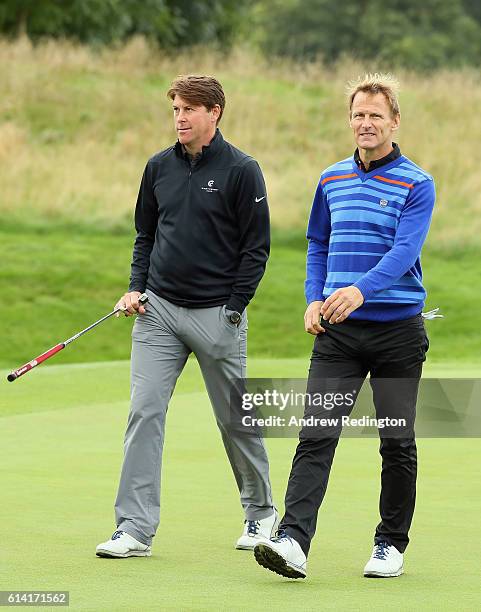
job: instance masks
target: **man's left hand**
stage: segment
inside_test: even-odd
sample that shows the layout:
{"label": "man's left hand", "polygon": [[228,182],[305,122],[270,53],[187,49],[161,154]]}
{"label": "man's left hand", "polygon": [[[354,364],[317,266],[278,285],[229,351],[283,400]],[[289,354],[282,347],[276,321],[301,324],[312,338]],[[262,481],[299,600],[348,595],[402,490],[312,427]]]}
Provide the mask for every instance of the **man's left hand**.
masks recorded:
{"label": "man's left hand", "polygon": [[321,314],[324,319],[329,321],[330,324],[340,323],[346,319],[351,313],[363,304],[364,298],[360,290],[354,286],[349,286],[338,289],[325,300],[321,309]]}

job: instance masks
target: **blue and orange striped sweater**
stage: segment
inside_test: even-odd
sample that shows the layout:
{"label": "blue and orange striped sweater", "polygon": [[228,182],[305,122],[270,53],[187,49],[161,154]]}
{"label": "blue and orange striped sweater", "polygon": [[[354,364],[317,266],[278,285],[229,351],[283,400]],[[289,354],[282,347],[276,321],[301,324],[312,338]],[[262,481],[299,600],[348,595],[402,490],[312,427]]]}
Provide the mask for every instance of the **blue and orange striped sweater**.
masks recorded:
{"label": "blue and orange striped sweater", "polygon": [[434,183],[432,177],[406,157],[402,155],[396,159],[369,172],[364,172],[358,168],[352,156],[329,167],[322,174],[315,195],[307,230],[308,246],[305,291],[307,303],[325,299],[338,288],[353,285],[359,288],[365,299],[363,305],[352,313],[349,318],[376,321],[389,321],[406,319],[421,312],[426,295],[422,282],[420,252],[428,231],[435,199]]}

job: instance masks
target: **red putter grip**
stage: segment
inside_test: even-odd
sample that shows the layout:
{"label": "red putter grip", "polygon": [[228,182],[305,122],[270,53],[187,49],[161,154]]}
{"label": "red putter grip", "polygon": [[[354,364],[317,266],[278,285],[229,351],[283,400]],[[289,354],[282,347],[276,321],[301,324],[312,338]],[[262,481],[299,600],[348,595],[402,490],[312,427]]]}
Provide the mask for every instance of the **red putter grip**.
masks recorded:
{"label": "red putter grip", "polygon": [[61,350],[65,348],[65,343],[60,343],[39,356],[33,360],[25,364],[18,369],[12,372],[7,376],[7,380],[11,382],[15,380],[41,363],[49,358],[54,355]]}

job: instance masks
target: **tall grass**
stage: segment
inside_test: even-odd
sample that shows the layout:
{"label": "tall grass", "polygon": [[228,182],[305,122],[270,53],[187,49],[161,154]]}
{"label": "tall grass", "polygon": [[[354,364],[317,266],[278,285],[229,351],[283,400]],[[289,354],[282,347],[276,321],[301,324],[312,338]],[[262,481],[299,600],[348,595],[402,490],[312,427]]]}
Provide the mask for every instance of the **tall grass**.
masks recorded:
{"label": "tall grass", "polygon": [[[151,49],[139,38],[122,48],[96,52],[64,42],[32,46],[26,39],[13,42],[0,41],[0,217],[22,222],[75,221],[113,227],[130,223],[140,177],[148,156],[174,142],[170,104],[164,96],[170,82],[177,73],[196,72],[216,74],[225,87],[228,103],[221,127],[226,138],[258,159],[267,179],[273,222],[280,227],[304,227],[320,170],[353,151],[352,136],[348,128],[344,94],[345,82],[375,65],[363,66],[347,60],[330,70],[320,64],[298,65],[284,61],[268,62],[249,50],[238,49],[227,57],[203,48],[169,57]],[[481,175],[478,171],[479,127],[478,116],[481,105],[481,85],[479,72],[441,72],[426,78],[408,73],[399,74],[402,84],[402,127],[399,138],[403,152],[435,176],[438,196],[437,207],[429,240],[438,247],[478,243],[481,230]]]}

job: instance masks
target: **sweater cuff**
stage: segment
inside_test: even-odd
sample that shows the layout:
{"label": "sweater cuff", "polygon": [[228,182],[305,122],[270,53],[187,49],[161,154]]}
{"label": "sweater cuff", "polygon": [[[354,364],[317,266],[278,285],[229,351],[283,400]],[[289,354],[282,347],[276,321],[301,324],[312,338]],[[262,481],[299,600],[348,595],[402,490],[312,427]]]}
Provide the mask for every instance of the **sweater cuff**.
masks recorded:
{"label": "sweater cuff", "polygon": [[230,296],[226,304],[226,308],[229,310],[239,312],[241,315],[245,309],[247,305],[247,304],[244,300],[239,297],[235,296]]}
{"label": "sweater cuff", "polygon": [[367,280],[366,281],[364,277],[363,277],[356,282],[352,284],[354,286],[359,289],[359,290],[363,296],[364,300],[364,302],[368,301],[372,296],[374,292],[369,286],[369,284]]}
{"label": "sweater cuff", "polygon": [[325,286],[317,283],[313,283],[312,281],[305,281],[305,297],[307,305],[314,301],[324,301],[323,291]]}

